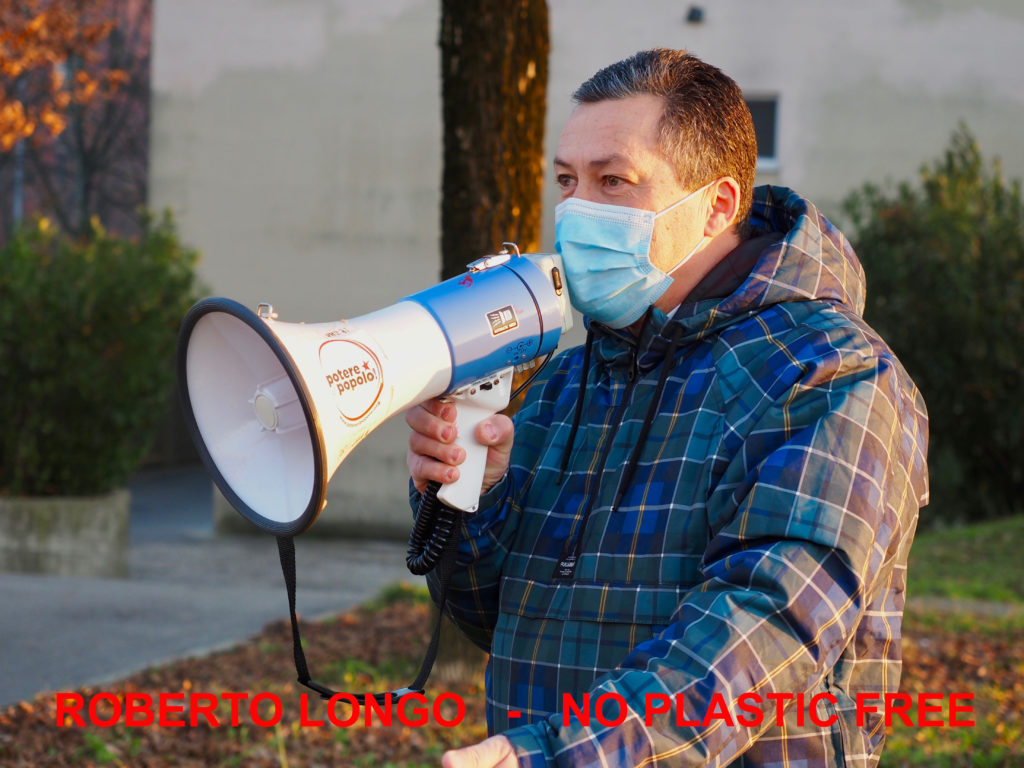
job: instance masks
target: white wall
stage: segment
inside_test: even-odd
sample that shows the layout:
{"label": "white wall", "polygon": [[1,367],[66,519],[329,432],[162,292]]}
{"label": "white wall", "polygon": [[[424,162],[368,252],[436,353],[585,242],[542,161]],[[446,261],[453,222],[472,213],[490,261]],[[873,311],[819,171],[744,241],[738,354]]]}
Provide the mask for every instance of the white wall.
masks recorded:
{"label": "white wall", "polygon": [[[202,276],[212,292],[246,302],[272,301],[283,320],[321,320],[362,314],[436,282],[438,274],[441,134],[438,36],[439,2],[433,0],[156,0],[154,32],[151,206],[174,208],[185,240],[203,251]],[[749,95],[779,96],[778,171],[759,180],[796,187],[834,216],[844,195],[864,182],[912,178],[922,163],[940,154],[960,119],[967,121],[987,155],[999,154],[1008,176],[1024,177],[1024,4],[1016,0],[868,0],[856,3],[822,0],[705,0],[703,24],[686,24],[688,4],[661,0],[549,0],[552,44],[546,155],[552,156],[575,87],[602,66],[648,46],[685,47],[731,74]],[[405,429],[399,418],[370,437],[338,471],[322,530],[343,519],[365,531],[406,527]],[[554,184],[547,187],[544,247],[551,248]]]}
{"label": "white wall", "polygon": [[[319,321],[362,315],[436,282],[439,274],[440,111],[436,43],[439,10],[432,0],[298,0],[158,0],[154,11],[153,110],[150,206],[174,208],[185,240],[202,250],[201,275],[212,294],[229,296],[251,307],[264,300],[273,303],[282,321]],[[343,466],[331,486],[329,507],[318,527],[327,530],[340,516],[369,532],[390,514],[407,530],[408,513],[403,424],[397,419],[367,439]]]}

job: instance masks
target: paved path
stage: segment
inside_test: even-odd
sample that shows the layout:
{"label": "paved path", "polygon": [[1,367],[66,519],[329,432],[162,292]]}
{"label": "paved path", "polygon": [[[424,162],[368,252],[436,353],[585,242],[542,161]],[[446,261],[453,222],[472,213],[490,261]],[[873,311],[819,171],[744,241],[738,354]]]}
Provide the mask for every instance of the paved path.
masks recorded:
{"label": "paved path", "polygon": [[[130,573],[127,579],[87,579],[12,573],[0,573],[0,707],[46,692],[108,682],[156,664],[233,645],[258,632],[268,622],[287,618],[287,600],[273,536],[218,536],[213,533],[211,485],[200,468],[143,473],[133,483]],[[296,540],[299,611],[308,618],[343,611],[377,594],[383,587],[397,582],[420,583],[404,568],[405,544],[397,541],[366,541],[316,538],[306,535]]]}

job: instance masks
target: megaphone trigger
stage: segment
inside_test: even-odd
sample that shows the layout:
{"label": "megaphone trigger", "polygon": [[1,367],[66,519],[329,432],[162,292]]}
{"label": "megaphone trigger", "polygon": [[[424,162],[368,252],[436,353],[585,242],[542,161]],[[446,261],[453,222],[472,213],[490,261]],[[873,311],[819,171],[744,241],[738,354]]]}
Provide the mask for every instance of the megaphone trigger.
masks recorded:
{"label": "megaphone trigger", "polygon": [[440,488],[437,495],[444,504],[468,512],[475,512],[478,508],[489,446],[480,443],[476,437],[476,428],[482,421],[504,409],[510,401],[514,367],[509,367],[494,375],[473,383],[441,399],[455,404],[457,413],[455,425],[457,432],[456,444],[463,448],[467,456],[459,468],[459,479]]}

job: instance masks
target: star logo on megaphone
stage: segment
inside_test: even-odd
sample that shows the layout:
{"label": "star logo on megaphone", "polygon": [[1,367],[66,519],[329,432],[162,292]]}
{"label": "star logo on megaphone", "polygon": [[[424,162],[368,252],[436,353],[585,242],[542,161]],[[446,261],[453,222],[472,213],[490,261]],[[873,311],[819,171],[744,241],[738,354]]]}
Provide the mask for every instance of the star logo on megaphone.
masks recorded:
{"label": "star logo on megaphone", "polygon": [[379,357],[370,347],[357,340],[345,338],[336,338],[324,342],[320,348],[320,362],[326,385],[333,392],[338,411],[345,421],[355,424],[365,419],[379,403],[384,386],[384,376]]}

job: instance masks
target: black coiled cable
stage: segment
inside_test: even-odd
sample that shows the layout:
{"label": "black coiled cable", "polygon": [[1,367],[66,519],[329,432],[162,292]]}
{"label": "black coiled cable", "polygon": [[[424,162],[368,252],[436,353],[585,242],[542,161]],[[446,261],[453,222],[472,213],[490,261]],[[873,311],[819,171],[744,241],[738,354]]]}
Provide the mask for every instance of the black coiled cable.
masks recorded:
{"label": "black coiled cable", "polygon": [[422,496],[416,520],[410,535],[406,561],[407,567],[412,574],[420,576],[430,573],[437,565],[445,551],[446,546],[451,536],[455,535],[459,517],[458,511],[447,506],[436,497],[441,485],[431,480]]}

